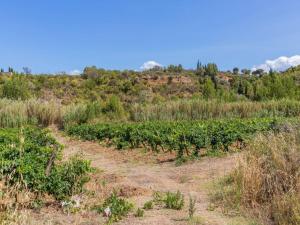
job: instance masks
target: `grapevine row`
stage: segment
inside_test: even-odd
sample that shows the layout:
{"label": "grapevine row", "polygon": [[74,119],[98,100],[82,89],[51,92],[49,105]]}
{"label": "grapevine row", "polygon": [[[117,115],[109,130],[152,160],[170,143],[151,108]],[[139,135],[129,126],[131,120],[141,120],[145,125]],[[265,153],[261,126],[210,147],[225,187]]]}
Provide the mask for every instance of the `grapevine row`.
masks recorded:
{"label": "grapevine row", "polygon": [[93,125],[87,124],[71,126],[67,130],[69,135],[80,137],[81,139],[88,140],[108,141],[119,149],[144,147],[153,151],[176,151],[179,158],[182,157],[186,151],[187,155],[191,152],[197,156],[200,150],[206,148],[210,148],[213,150],[222,150],[227,151],[229,146],[236,142],[243,142],[257,132],[273,129],[278,120],[271,118],[257,118],[255,119],[241,119],[227,120],[190,122],[192,121],[170,122],[161,121],[155,122],[131,123],[106,123]]}

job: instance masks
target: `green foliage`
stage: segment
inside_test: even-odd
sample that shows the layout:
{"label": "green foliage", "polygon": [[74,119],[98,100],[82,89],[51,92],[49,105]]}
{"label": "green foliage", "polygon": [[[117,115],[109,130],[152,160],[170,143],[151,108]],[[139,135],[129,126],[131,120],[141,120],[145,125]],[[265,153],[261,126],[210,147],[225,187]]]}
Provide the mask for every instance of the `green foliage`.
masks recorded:
{"label": "green foliage", "polygon": [[138,208],[135,214],[135,217],[143,217],[144,215],[144,210],[140,208]]}
{"label": "green foliage", "polygon": [[174,72],[179,73],[183,71],[183,68],[181,64],[177,65],[170,65],[167,67],[167,71],[170,72]]}
{"label": "green foliage", "polygon": [[[88,162],[77,158],[63,163],[58,164],[61,155],[62,147],[54,138],[50,136],[47,130],[42,130],[31,127],[21,129],[0,129],[0,180],[3,180],[7,188],[17,186],[19,192],[25,189],[34,193],[41,194],[45,193],[53,195],[57,199],[63,199],[81,191],[83,185],[87,180],[87,175],[90,170],[90,166]],[[53,161],[48,174],[47,173],[47,168],[53,156],[56,156],[57,161]]]}
{"label": "green foliage", "polygon": [[167,150],[177,152],[178,158],[182,158],[184,153],[189,154],[191,150],[194,156],[199,156],[200,151],[205,148],[215,150],[213,151],[222,150],[227,151],[230,145],[236,142],[242,143],[251,137],[257,132],[272,129],[277,122],[271,118],[263,118],[259,119],[239,119],[207,121],[195,121],[191,122],[187,121],[173,122],[160,121],[154,122],[132,123],[106,123],[95,125],[82,124],[82,125],[69,127],[67,131],[69,135],[77,136],[86,140],[94,140],[105,141],[109,140],[109,143],[115,145],[118,149],[127,148],[134,148],[143,147],[154,151]]}
{"label": "green foliage", "polygon": [[108,113],[112,114],[121,115],[125,113],[124,109],[120,100],[118,97],[113,95],[114,96],[111,96],[105,104],[102,110],[104,113]]}
{"label": "green foliage", "polygon": [[218,68],[216,64],[214,63],[209,63],[203,68],[205,69],[205,73],[204,74],[212,78],[216,76],[218,72]]}
{"label": "green foliage", "polygon": [[[205,65],[198,62],[196,70],[186,70],[180,65],[176,66],[172,65],[168,68],[162,68],[139,72],[131,71],[106,70],[94,67],[86,67],[83,72],[82,76],[52,75],[41,74],[41,75],[26,75],[0,76],[0,82],[1,96],[12,99],[26,99],[32,96],[48,100],[50,97],[58,100],[64,104],[90,102],[102,100],[106,100],[108,96],[118,96],[125,108],[131,104],[140,102],[140,96],[142,92],[148,93],[148,97],[144,99],[146,103],[150,103],[154,96],[160,95],[165,101],[171,98],[186,98],[186,96],[194,95],[203,96],[210,99],[215,98],[219,98],[223,100],[230,100],[243,98],[247,98],[251,100],[260,101],[285,98],[299,100],[300,98],[299,79],[300,73],[299,68],[293,68],[281,73],[273,72],[268,74],[261,71],[255,72],[251,76],[249,70],[245,69],[242,70],[243,75],[239,76],[238,72],[219,72],[216,64],[212,63]],[[203,84],[205,78],[210,78],[213,83],[214,90],[210,89],[209,93],[216,92],[211,95],[203,92]],[[174,81],[168,82],[170,76]]]}
{"label": "green foliage", "polygon": [[122,198],[118,197],[116,193],[114,192],[105,200],[102,206],[98,208],[98,211],[103,213],[105,209],[109,208],[110,213],[109,216],[109,222],[116,222],[120,220],[130,212],[133,208],[133,204]]}
{"label": "green foliage", "polygon": [[183,208],[184,204],[184,198],[183,194],[180,193],[180,191],[175,192],[177,193],[167,192],[165,198],[163,200],[164,204],[165,202],[165,207],[169,209],[181,210]]}
{"label": "green foliage", "polygon": [[212,78],[205,78],[205,81],[203,87],[203,94],[206,99],[215,97],[216,93],[215,86],[214,88],[214,84],[211,79]]}
{"label": "green foliage", "polygon": [[18,100],[19,99],[24,100],[29,98],[31,94],[29,90],[30,90],[29,86],[28,81],[27,79],[20,75],[14,75],[14,76],[4,82],[2,89],[2,98],[5,98]]}
{"label": "green foliage", "polygon": [[47,191],[58,199],[63,199],[68,196],[71,196],[75,194],[83,192],[83,185],[89,181],[88,173],[92,171],[91,170],[90,161],[85,160],[81,160],[81,159],[77,157],[73,157],[68,161],[60,164],[53,168],[48,180],[46,187]]}
{"label": "green foliage", "polygon": [[239,73],[239,68],[235,67],[234,69],[233,67],[233,73],[234,75],[238,75]]}
{"label": "green foliage", "polygon": [[143,209],[148,210],[153,209],[153,201],[151,200],[146,202],[145,201],[143,208]]}

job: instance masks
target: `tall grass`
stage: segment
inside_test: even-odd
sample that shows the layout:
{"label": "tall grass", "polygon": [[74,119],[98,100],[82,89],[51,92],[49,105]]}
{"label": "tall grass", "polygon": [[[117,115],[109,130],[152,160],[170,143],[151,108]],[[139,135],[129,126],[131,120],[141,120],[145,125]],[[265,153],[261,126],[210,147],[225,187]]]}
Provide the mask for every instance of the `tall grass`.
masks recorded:
{"label": "tall grass", "polygon": [[24,100],[25,101],[18,100],[0,99],[0,127],[19,127],[28,124],[36,124],[44,126],[48,126],[52,124],[55,124],[62,128],[69,125],[80,124],[90,122],[94,120],[102,121],[119,120],[127,120],[127,114],[124,109],[122,103],[117,98],[113,97],[104,102],[95,102],[72,104],[66,106],[54,101],[44,101],[36,99]]}
{"label": "tall grass", "polygon": [[277,116],[281,116],[285,117],[292,116],[300,116],[300,102],[292,100],[281,100],[277,101],[275,100],[264,102],[251,102],[247,101],[241,102],[221,102],[214,100],[210,101],[200,100],[181,100],[179,101],[173,101],[162,104],[149,105],[145,106],[141,105],[133,105],[131,112],[131,119],[134,121],[165,120],[171,121],[172,120],[197,120],[217,118],[245,118],[254,117]]}
{"label": "tall grass", "polygon": [[0,99],[0,127],[18,127],[29,122],[28,120],[29,120],[24,102],[20,101],[16,101],[4,99]]}
{"label": "tall grass", "polygon": [[23,125],[30,124],[39,124],[47,126],[53,123],[60,123],[61,119],[62,109],[59,103],[53,102],[46,102],[38,100],[33,99],[24,101],[3,99],[0,99],[0,127],[19,127]]}
{"label": "tall grass", "polygon": [[241,159],[237,168],[229,177],[216,196],[226,204],[232,206],[238,206],[240,208],[252,213],[267,223],[273,223],[279,225],[296,225],[300,224],[300,136],[299,127],[293,130],[286,126],[285,132],[277,134],[260,135],[249,145],[245,154]]}

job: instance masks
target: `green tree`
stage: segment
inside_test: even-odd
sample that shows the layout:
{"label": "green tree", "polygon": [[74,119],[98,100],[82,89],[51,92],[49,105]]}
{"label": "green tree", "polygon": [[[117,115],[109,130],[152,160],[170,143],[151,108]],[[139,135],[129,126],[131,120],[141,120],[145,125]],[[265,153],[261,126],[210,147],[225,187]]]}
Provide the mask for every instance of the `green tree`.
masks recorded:
{"label": "green tree", "polygon": [[218,68],[216,64],[214,63],[208,63],[205,67],[205,75],[210,76],[211,78],[215,77],[218,73]]}
{"label": "green tree", "polygon": [[241,70],[242,74],[246,75],[250,75],[251,74],[251,70],[247,69],[243,69]]}
{"label": "green tree", "polygon": [[233,67],[233,74],[238,75],[239,73],[239,68],[235,67],[234,69]]}
{"label": "green tree", "polygon": [[196,75],[200,76],[204,76],[205,72],[204,65],[203,67],[201,63],[198,59],[196,70]]}
{"label": "green tree", "polygon": [[204,82],[203,89],[203,94],[205,98],[210,98],[215,97],[216,93],[216,90],[214,86],[214,83],[213,83],[211,78],[206,78]]}
{"label": "green tree", "polygon": [[172,65],[172,64],[168,66],[167,69],[168,72],[174,72],[179,73],[183,71],[183,66],[181,64],[177,65]]}
{"label": "green tree", "polygon": [[253,75],[262,76],[264,74],[264,70],[262,69],[258,69],[252,72]]}

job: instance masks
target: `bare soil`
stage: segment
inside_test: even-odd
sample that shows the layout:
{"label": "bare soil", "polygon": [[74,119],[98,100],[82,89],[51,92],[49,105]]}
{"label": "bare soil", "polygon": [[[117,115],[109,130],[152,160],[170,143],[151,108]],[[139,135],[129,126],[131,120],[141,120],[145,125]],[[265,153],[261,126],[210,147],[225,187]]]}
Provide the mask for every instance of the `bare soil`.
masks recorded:
{"label": "bare soil", "polygon": [[[93,167],[99,169],[93,176],[91,182],[87,185],[87,189],[95,193],[91,196],[79,196],[82,202],[82,209],[74,213],[63,212],[61,208],[53,205],[46,207],[39,211],[29,211],[30,224],[76,224],[84,225],[105,224],[106,218],[99,214],[83,206],[98,204],[115,189],[119,191],[119,195],[126,197],[137,207],[143,207],[145,202],[152,199],[152,195],[154,191],[181,191],[185,196],[185,206],[183,210],[178,211],[165,209],[161,207],[145,211],[145,216],[141,218],[134,217],[133,213],[118,223],[124,225],[172,225],[195,224],[223,225],[236,224],[242,224],[233,222],[235,218],[230,218],[222,214],[221,210],[215,209],[211,209],[209,200],[210,184],[217,178],[226,174],[234,168],[237,155],[233,155],[220,158],[211,158],[207,157],[195,162],[190,162],[178,167],[172,160],[175,156],[170,153],[157,154],[145,152],[143,149],[118,151],[111,148],[101,146],[100,143],[75,140],[65,136],[55,128],[51,128],[56,139],[65,146],[64,153],[64,158],[68,158],[76,154],[80,154],[85,158],[91,160]],[[188,222],[188,211],[189,195],[196,197],[196,211],[195,215],[202,220],[194,223]]]}

